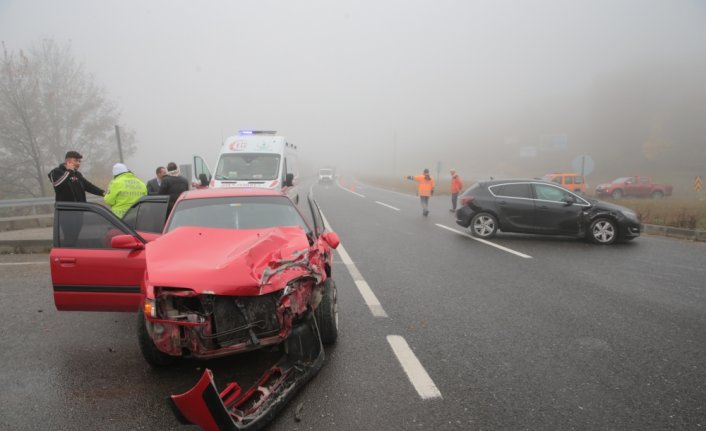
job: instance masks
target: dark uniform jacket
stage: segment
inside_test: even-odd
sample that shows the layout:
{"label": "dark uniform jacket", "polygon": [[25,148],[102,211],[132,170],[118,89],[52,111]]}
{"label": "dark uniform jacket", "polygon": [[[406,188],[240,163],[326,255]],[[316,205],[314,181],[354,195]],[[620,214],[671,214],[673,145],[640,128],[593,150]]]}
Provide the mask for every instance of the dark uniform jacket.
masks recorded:
{"label": "dark uniform jacket", "polygon": [[170,212],[175,202],[182,193],[189,190],[189,181],[184,177],[179,175],[177,176],[173,176],[167,175],[162,178],[162,182],[159,191],[159,195],[169,195],[168,211]]}
{"label": "dark uniform jacket", "polygon": [[161,184],[159,184],[157,179],[156,177],[149,180],[146,185],[148,194],[151,195],[155,195],[159,194],[159,191]]}
{"label": "dark uniform jacket", "polygon": [[57,201],[82,202],[86,202],[86,192],[100,196],[104,196],[104,190],[96,186],[83,177],[79,171],[70,170],[66,169],[65,165],[61,164],[50,172],[48,176],[54,188]]}

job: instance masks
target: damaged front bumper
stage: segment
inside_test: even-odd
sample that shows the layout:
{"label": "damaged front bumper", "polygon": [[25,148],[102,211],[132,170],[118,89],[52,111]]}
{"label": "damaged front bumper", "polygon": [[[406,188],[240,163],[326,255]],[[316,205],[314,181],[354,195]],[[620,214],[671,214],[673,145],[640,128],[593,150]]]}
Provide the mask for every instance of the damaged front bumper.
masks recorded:
{"label": "damaged front bumper", "polygon": [[184,424],[195,424],[207,431],[230,430],[258,430],[272,420],[295,394],[302,387],[321,369],[325,356],[314,315],[310,312],[305,321],[294,326],[290,335],[283,343],[285,355],[250,388],[244,392],[236,382],[228,383],[225,388],[219,393],[215,385],[212,373],[208,368],[194,387],[185,393],[171,396],[170,403],[177,418]]}

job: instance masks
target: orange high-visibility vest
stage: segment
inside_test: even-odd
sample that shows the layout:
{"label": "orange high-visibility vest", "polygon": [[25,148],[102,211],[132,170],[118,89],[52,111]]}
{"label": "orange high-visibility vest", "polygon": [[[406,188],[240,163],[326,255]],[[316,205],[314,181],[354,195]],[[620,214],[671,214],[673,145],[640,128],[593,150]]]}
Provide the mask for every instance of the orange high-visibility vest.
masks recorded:
{"label": "orange high-visibility vest", "polygon": [[426,180],[424,174],[413,177],[414,181],[418,182],[418,188],[417,192],[419,196],[431,196],[432,189],[436,186],[433,177],[429,176],[430,180]]}
{"label": "orange high-visibility vest", "polygon": [[452,176],[451,187],[451,193],[459,193],[462,189],[462,182],[459,175],[455,174],[457,175]]}

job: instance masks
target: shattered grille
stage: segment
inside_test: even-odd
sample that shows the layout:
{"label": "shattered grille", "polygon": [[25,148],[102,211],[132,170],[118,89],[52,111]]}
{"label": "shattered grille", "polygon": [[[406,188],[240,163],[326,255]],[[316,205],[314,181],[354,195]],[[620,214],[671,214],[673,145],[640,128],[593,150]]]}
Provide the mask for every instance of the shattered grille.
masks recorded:
{"label": "shattered grille", "polygon": [[279,292],[273,294],[253,297],[227,297],[219,296],[215,298],[213,318],[213,333],[217,344],[222,347],[247,342],[256,343],[259,338],[274,336],[279,333],[280,328],[276,313]]}

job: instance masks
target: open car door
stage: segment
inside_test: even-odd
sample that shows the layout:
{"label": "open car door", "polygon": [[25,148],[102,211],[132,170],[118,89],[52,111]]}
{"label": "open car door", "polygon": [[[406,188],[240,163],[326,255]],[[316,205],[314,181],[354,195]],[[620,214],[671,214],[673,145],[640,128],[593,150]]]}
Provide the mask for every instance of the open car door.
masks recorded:
{"label": "open car door", "polygon": [[314,233],[317,238],[323,234],[325,230],[324,222],[318,205],[310,194],[307,197],[310,213],[311,211],[311,217],[314,224]]}
{"label": "open car door", "polygon": [[211,172],[208,166],[203,159],[199,156],[194,156],[193,159],[194,174],[198,185],[203,186],[208,186],[212,178]]}
{"label": "open car door", "polygon": [[[107,311],[137,311],[142,299],[141,284],[144,277],[145,263],[144,245],[148,241],[132,227],[100,205],[91,203],[57,202],[55,207],[53,245],[50,255],[50,264],[55,304],[58,310]],[[165,212],[149,211],[141,207],[151,200],[137,202],[129,212],[133,212],[135,226],[164,224]]]}
{"label": "open car door", "polygon": [[146,240],[150,241],[160,236],[164,228],[167,216],[169,195],[149,195],[142,197],[127,211],[122,219],[124,223],[137,232]]}

